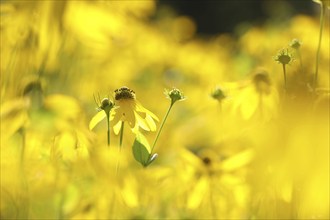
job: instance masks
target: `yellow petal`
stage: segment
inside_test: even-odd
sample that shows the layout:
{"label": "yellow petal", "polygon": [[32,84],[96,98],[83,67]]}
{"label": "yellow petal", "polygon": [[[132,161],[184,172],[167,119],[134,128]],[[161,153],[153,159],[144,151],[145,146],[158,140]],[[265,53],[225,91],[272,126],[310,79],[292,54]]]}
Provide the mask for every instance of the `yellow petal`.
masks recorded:
{"label": "yellow petal", "polygon": [[81,110],[78,101],[74,98],[72,97],[59,94],[55,94],[53,95],[47,96],[44,101],[44,104],[46,108],[51,110],[55,112],[57,114],[65,118],[77,118],[80,116],[80,112]]}
{"label": "yellow petal", "polygon": [[203,176],[204,177],[201,177],[195,185],[191,192],[189,194],[187,201],[187,208],[190,209],[195,209],[199,207],[202,202],[203,199],[207,193],[209,186],[209,184],[207,178]]}
{"label": "yellow petal", "polygon": [[134,116],[134,112],[133,110],[129,110],[125,112],[125,116],[126,120],[132,129],[133,128],[134,128],[136,123],[135,114]]}
{"label": "yellow petal", "polygon": [[226,160],[222,163],[222,169],[227,171],[231,171],[236,170],[250,163],[254,156],[254,152],[250,149],[248,149],[233,156]]}
{"label": "yellow petal", "polygon": [[146,119],[148,125],[150,129],[150,131],[155,131],[156,129],[156,125],[153,119],[150,115],[147,114]]}
{"label": "yellow petal", "polygon": [[111,112],[110,116],[110,120],[114,125],[118,123],[118,120],[119,122],[122,118],[123,113],[121,108],[117,108],[116,110],[112,111]]}
{"label": "yellow petal", "polygon": [[117,113],[113,110],[110,111],[110,116],[109,120],[112,121],[114,118],[116,114]]}
{"label": "yellow petal", "polygon": [[256,111],[259,103],[259,98],[257,94],[251,89],[253,88],[248,88],[244,90],[244,94],[242,90],[241,104],[240,108],[243,119],[247,120],[251,118]]}
{"label": "yellow petal", "polygon": [[151,130],[150,129],[145,119],[142,118],[139,114],[140,113],[134,112],[137,122],[138,126],[139,126],[143,129],[147,131]]}
{"label": "yellow petal", "polygon": [[117,136],[119,134],[121,127],[121,122],[123,121],[118,121],[113,127],[114,132]]}
{"label": "yellow petal", "polygon": [[99,111],[95,116],[94,115],[89,124],[89,129],[91,130],[101,121],[106,117],[106,113],[102,110],[103,111]]}
{"label": "yellow petal", "polygon": [[149,115],[156,120],[159,121],[158,117],[150,111],[145,108],[137,101],[136,102],[136,111],[140,112],[144,112],[148,115]]}

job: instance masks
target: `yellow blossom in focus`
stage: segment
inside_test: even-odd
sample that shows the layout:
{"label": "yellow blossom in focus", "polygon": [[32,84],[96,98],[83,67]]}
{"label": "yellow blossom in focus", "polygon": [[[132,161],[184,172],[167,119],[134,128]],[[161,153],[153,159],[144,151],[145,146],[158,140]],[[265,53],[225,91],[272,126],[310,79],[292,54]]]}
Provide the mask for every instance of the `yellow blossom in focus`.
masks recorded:
{"label": "yellow blossom in focus", "polygon": [[156,131],[156,125],[154,120],[159,121],[158,117],[151,112],[145,108],[136,100],[136,96],[134,91],[124,86],[119,89],[115,89],[115,104],[119,107],[114,110],[115,114],[112,120],[113,121],[114,129],[115,134],[118,134],[121,127],[121,122],[127,122],[134,132],[138,131],[139,127],[147,131]]}

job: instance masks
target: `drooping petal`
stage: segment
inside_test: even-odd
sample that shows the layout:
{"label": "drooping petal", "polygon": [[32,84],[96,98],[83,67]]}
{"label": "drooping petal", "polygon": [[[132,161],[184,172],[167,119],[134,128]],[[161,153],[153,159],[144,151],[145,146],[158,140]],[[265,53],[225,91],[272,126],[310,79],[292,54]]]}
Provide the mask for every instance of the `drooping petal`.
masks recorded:
{"label": "drooping petal", "polygon": [[110,116],[110,121],[114,124],[115,124],[120,120],[121,120],[123,113],[122,108],[118,107],[120,108],[118,108],[113,111],[112,112]]}
{"label": "drooping petal", "polygon": [[140,112],[144,112],[148,115],[149,115],[156,120],[159,121],[158,117],[150,111],[145,108],[137,101],[136,102],[136,111]]}
{"label": "drooping petal", "polygon": [[135,112],[134,111],[137,122],[138,126],[139,126],[143,129],[147,131],[150,131],[150,128],[147,122],[144,118],[141,117],[139,112]]}
{"label": "drooping petal", "polygon": [[[127,121],[130,127],[133,128],[134,128],[136,122],[134,113],[135,107],[135,102],[134,100],[126,99],[122,99],[124,100],[119,100],[117,101],[117,105],[120,106],[118,110],[120,110],[122,116],[120,120],[125,121]],[[117,114],[120,112],[118,111],[116,114]]]}
{"label": "drooping petal", "polygon": [[125,118],[128,123],[132,129],[133,128],[134,128],[136,123],[136,119],[134,113],[135,112],[131,109],[128,109],[125,113]]}
{"label": "drooping petal", "polygon": [[101,121],[106,117],[106,113],[102,110],[103,111],[100,111],[96,114],[94,115],[89,124],[89,129],[91,130]]}
{"label": "drooping petal", "polygon": [[[115,110],[111,110],[113,111],[110,111],[110,116],[109,120],[112,121],[114,118],[116,114]],[[115,109],[117,109],[116,107]]]}
{"label": "drooping petal", "polygon": [[146,119],[145,119],[150,129],[150,131],[156,131],[156,126],[155,122],[151,116],[147,114],[146,117]]}

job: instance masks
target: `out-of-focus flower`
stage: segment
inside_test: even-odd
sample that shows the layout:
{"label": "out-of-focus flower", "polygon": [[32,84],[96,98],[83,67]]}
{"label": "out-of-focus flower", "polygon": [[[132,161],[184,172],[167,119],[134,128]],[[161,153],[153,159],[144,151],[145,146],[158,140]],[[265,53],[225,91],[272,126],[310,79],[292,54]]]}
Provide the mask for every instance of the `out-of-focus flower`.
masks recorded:
{"label": "out-of-focus flower", "polygon": [[[50,156],[52,160],[61,159],[66,162],[74,162],[78,160],[88,158],[89,154],[89,147],[90,141],[88,136],[88,130],[83,126],[81,126],[82,120],[81,121],[82,114],[82,110],[78,100],[72,97],[59,94],[53,94],[45,97],[44,102],[44,107],[47,112],[49,112],[49,115],[53,115],[54,124],[47,125],[40,126],[39,130],[44,129],[45,131],[47,127],[54,126],[54,133],[49,135],[53,135],[53,143],[50,150]],[[45,118],[47,120],[51,119]]]}
{"label": "out-of-focus flower", "polygon": [[238,109],[241,114],[243,119],[246,120],[250,119],[253,117],[257,116],[267,121],[277,115],[277,107],[279,100],[278,92],[275,87],[271,83],[270,77],[267,72],[263,71],[258,71],[253,77],[250,83],[243,87],[234,99],[233,102],[233,109],[235,113]]}
{"label": "out-of-focus flower", "polygon": [[289,46],[295,49],[298,50],[302,44],[300,40],[297,39],[293,39],[289,45],[291,45]]}
{"label": "out-of-focus flower", "polygon": [[112,119],[113,123],[115,135],[119,133],[121,126],[121,122],[127,122],[134,132],[138,131],[139,127],[147,131],[156,131],[156,125],[154,120],[159,121],[158,117],[150,111],[145,108],[140,104],[136,98],[135,92],[127,87],[124,86],[115,90],[115,105],[119,107],[114,110],[114,115]]}
{"label": "out-of-focus flower", "polygon": [[212,91],[211,96],[213,98],[219,101],[220,103],[224,98],[225,100],[226,96],[223,90],[221,89],[223,88],[217,87],[213,90],[215,91]]}
{"label": "out-of-focus flower", "polygon": [[[185,211],[196,218],[210,218],[217,219],[220,217],[228,219],[237,218],[242,210],[239,209],[244,206],[246,201],[241,198],[246,198],[248,192],[246,184],[243,180],[245,173],[241,171],[246,168],[253,158],[253,152],[250,150],[245,150],[236,154],[229,158],[222,160],[221,154],[215,148],[203,148],[193,152],[183,148],[178,150],[178,157],[173,165],[173,170],[169,175],[163,184],[165,187],[170,184],[166,189],[170,194],[173,193],[176,198],[183,198],[181,199],[172,199],[179,207],[183,206]],[[166,181],[174,179],[176,184],[187,185],[187,188],[178,189],[173,185]]]}
{"label": "out-of-focus flower", "polygon": [[262,94],[268,95],[270,92],[271,81],[269,75],[268,76],[267,72],[260,72],[255,74],[252,80],[254,84],[255,88],[257,92],[257,93]]}

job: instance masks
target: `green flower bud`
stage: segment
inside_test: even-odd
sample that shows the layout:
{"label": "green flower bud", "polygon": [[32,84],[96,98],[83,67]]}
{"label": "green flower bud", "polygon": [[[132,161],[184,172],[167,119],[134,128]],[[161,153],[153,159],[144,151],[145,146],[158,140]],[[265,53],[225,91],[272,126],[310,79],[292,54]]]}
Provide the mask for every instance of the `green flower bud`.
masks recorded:
{"label": "green flower bud", "polygon": [[298,50],[302,44],[298,39],[293,39],[289,45],[291,46],[289,47],[293,47],[291,48]]}
{"label": "green flower bud", "polygon": [[180,101],[185,99],[185,97],[181,91],[179,89],[173,88],[173,89],[169,91],[165,89],[165,94],[171,101],[171,105],[173,105],[176,101]]}
{"label": "green flower bud", "polygon": [[101,102],[101,106],[99,108],[103,110],[108,114],[113,107],[114,107],[114,103],[110,100],[108,98],[104,98]]}
{"label": "green flower bud", "polygon": [[212,93],[211,92],[211,97],[219,101],[221,101],[226,98],[226,95],[225,95],[223,90],[219,87],[216,87]]}
{"label": "green flower bud", "polygon": [[275,56],[274,60],[284,65],[291,63],[293,61],[293,57],[290,51],[287,48],[285,49],[280,50],[276,56]]}

